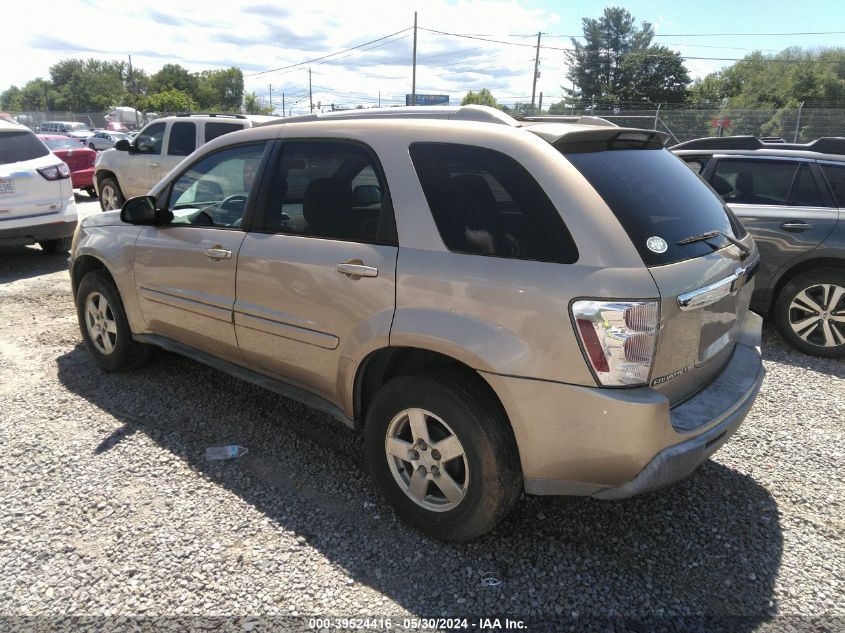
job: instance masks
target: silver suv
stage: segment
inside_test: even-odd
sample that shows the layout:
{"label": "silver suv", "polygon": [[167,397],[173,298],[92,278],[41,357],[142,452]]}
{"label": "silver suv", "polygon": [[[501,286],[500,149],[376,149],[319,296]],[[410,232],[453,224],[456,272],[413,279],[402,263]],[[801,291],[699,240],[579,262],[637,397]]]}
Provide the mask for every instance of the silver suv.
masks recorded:
{"label": "silver suv", "polygon": [[152,345],[177,352],[313,406],[364,432],[366,450],[375,481],[401,518],[438,538],[465,541],[492,529],[524,492],[541,495],[581,495],[617,499],[657,489],[686,477],[733,434],[751,407],[764,377],[759,348],[761,319],[748,310],[758,258],[755,244],[712,191],[665,147],[662,133],[582,123],[519,122],[491,109],[470,107],[335,115],[253,128],[215,139],[187,158],[147,196],[129,200],[120,211],[87,218],[75,236],[70,270],[82,336],[94,360],[107,370],[123,370],[144,361]]}
{"label": "silver suv", "polygon": [[845,138],[821,138],[806,144],[785,143],[782,139],[760,139],[748,136],[696,139],[671,148],[711,185],[751,233],[759,247],[761,263],[751,307],[774,318],[784,336],[794,347],[806,353],[833,358],[845,358],[845,223],[841,219],[845,205]]}

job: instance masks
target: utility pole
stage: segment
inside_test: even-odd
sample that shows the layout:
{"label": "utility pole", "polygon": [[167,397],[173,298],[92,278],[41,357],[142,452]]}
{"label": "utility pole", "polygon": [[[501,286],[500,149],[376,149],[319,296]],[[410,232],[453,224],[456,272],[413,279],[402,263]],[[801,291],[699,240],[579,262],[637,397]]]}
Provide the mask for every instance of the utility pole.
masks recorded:
{"label": "utility pole", "polygon": [[417,42],[417,13],[415,10],[414,17],[414,24],[413,47],[412,77],[412,84],[411,105],[416,106],[416,64]]}
{"label": "utility pole", "polygon": [[538,113],[542,113],[543,97],[543,92],[541,91],[539,97]]}
{"label": "utility pole", "polygon": [[282,96],[282,103],[283,109],[282,107],[283,113],[283,117],[287,116],[286,115],[285,104],[285,94],[283,91]]}
{"label": "utility pole", "polygon": [[[134,115],[136,127],[140,127],[138,119],[138,113],[136,99],[136,94],[131,55],[128,56],[129,62],[129,74],[130,90],[132,98],[132,106],[134,111]],[[118,115],[118,123],[120,118]]]}
{"label": "utility pole", "polygon": [[314,108],[312,92],[311,71],[310,66],[308,70],[309,74],[309,94],[310,112],[314,113],[313,112]]}
{"label": "utility pole", "polygon": [[539,57],[541,37],[541,32],[538,32],[537,38],[537,42],[535,60],[533,83],[532,90],[532,97],[531,102],[532,114],[533,114],[535,103],[536,87],[537,81],[539,74]]}
{"label": "utility pole", "polygon": [[269,87],[269,99],[270,103],[271,113],[274,111],[272,99],[272,83],[270,83],[268,87]]}
{"label": "utility pole", "polygon": [[379,90],[378,99],[378,106],[380,109],[381,105],[381,93]]}

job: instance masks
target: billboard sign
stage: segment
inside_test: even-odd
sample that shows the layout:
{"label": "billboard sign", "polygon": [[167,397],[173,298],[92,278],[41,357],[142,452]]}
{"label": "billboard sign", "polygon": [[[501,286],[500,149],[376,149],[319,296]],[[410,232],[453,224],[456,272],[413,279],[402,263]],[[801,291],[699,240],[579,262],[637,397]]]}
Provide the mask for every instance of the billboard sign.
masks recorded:
{"label": "billboard sign", "polygon": [[[421,94],[416,94],[416,105],[422,105],[426,106],[435,105],[449,105],[449,95]],[[412,94],[406,94],[406,106],[410,106],[412,103]]]}

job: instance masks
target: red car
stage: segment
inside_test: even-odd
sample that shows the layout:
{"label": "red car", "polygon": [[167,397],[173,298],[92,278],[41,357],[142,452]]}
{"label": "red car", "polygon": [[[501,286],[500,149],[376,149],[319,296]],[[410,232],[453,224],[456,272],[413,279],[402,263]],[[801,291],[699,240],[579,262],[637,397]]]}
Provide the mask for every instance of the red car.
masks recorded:
{"label": "red car", "polygon": [[74,189],[83,189],[93,198],[96,194],[93,184],[94,163],[96,156],[96,151],[86,148],[75,139],[66,136],[38,134],[38,138],[59,158],[68,165],[71,172],[72,185]]}

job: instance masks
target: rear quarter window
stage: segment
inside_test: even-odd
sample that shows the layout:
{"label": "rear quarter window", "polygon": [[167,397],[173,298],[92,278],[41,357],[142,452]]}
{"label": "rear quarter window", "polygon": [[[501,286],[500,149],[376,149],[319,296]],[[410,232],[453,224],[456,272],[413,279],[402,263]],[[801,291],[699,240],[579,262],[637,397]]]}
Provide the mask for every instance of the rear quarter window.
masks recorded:
{"label": "rear quarter window", "polygon": [[11,132],[0,132],[0,164],[7,164],[31,160],[48,155],[50,152],[43,142],[36,137],[32,132],[26,131],[13,131]]}
{"label": "rear quarter window", "polygon": [[841,208],[845,208],[845,165],[840,166],[836,165],[822,164],[822,170],[835,199],[837,207]]}
{"label": "rear quarter window", "polygon": [[204,139],[206,143],[218,137],[228,133],[244,129],[242,124],[226,122],[206,122],[204,130]]}
{"label": "rear quarter window", "polygon": [[[665,149],[616,149],[612,150],[577,152],[564,152],[565,156],[589,182],[609,207],[625,230],[647,266],[665,265],[706,255],[714,250],[705,241],[681,245],[677,242],[689,237],[716,230],[738,237],[721,199],[680,159]],[[647,246],[651,237],[663,238],[667,247],[665,252],[655,252]]]}

